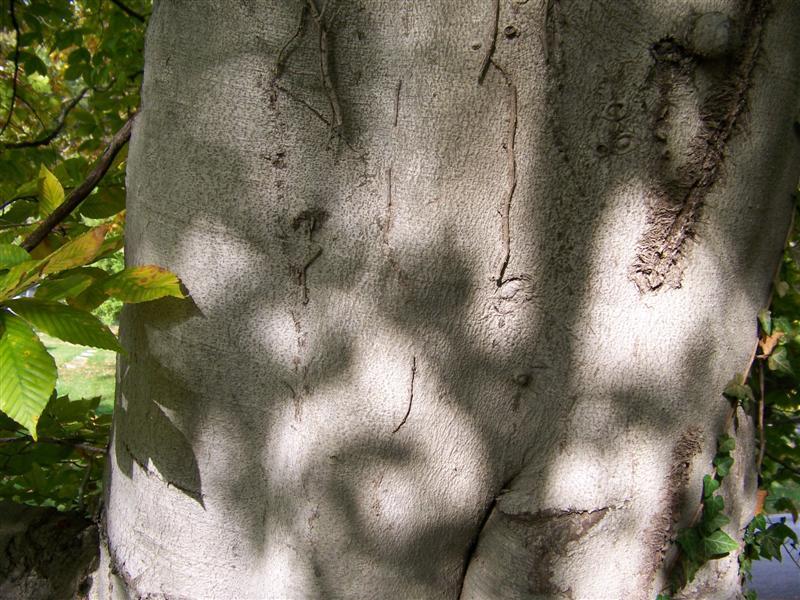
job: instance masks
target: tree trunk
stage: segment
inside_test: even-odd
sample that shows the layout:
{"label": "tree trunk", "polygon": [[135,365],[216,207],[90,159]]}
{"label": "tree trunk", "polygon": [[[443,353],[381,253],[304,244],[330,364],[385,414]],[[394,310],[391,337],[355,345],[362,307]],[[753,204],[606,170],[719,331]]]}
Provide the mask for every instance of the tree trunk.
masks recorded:
{"label": "tree trunk", "polygon": [[[738,440],[735,466],[724,491],[729,534],[739,539],[756,502],[751,420],[721,395],[729,380],[746,370],[754,352],[757,310],[764,307],[789,222],[800,157],[794,122],[800,81],[800,3],[787,0],[440,0],[396,1],[160,0],[153,11],[147,39],[143,102],[129,150],[127,258],[130,264],[159,264],[180,274],[194,302],[165,301],[126,309],[107,499],[107,535],[111,570],[132,598],[652,598],[666,587],[675,558],[671,541],[696,515],[719,435],[727,428]],[[739,592],[736,556],[710,562],[684,592],[686,598],[734,598]]]}

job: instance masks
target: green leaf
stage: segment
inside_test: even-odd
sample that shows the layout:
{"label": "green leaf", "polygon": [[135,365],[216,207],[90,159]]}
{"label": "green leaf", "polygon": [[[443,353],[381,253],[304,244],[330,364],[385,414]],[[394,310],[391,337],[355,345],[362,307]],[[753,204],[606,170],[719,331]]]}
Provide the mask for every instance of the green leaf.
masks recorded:
{"label": "green leaf", "polygon": [[86,217],[94,219],[100,219],[112,216],[120,212],[125,209],[125,190],[121,187],[109,187],[99,188],[97,192],[89,196],[79,207],[79,212]]}
{"label": "green leaf", "polygon": [[65,197],[63,187],[57,178],[42,164],[39,171],[38,190],[40,215],[46,216],[53,212],[64,200]]}
{"label": "green leaf", "polygon": [[702,545],[703,539],[695,528],[689,528],[681,531],[677,536],[676,541],[679,545],[688,559],[692,562],[702,562]]}
{"label": "green leaf", "polygon": [[707,518],[704,513],[702,524],[702,528],[705,534],[708,535],[730,523],[730,518],[722,513],[717,513]]}
{"label": "green leaf", "polygon": [[710,475],[705,475],[703,481],[703,498],[706,499],[710,498],[715,491],[720,487],[720,483],[714,478]]}
{"label": "green leaf", "polygon": [[36,299],[22,298],[17,300],[9,301],[5,303],[11,310],[34,327],[52,336],[68,342],[80,345],[106,349],[118,352],[122,350],[115,336],[101,321],[91,314],[69,306],[55,302],[47,302]]}
{"label": "green leaf", "polygon": [[10,268],[7,273],[0,275],[0,301],[14,296],[23,291],[38,281],[41,276],[41,266],[44,261],[36,260],[33,260],[20,263]]}
{"label": "green leaf", "polygon": [[149,301],[168,296],[179,298],[186,298],[181,288],[180,280],[172,273],[162,268],[151,265],[129,267],[110,277],[103,283],[102,288],[105,293],[127,303],[135,303]]}
{"label": "green leaf", "polygon": [[19,246],[14,244],[0,244],[0,270],[9,269],[9,268],[27,261],[31,261],[32,259],[29,253]]}
{"label": "green leaf", "polygon": [[770,355],[767,362],[768,367],[770,370],[789,375],[793,375],[793,373],[789,359],[787,348],[784,346],[778,346]]}
{"label": "green leaf", "polygon": [[735,380],[730,381],[723,392],[726,397],[736,399],[742,401],[747,401],[754,402],[754,395],[752,389],[747,385],[740,383]]}
{"label": "green leaf", "polygon": [[735,439],[727,434],[721,434],[718,439],[718,453],[720,454],[732,452],[735,448]]}
{"label": "green leaf", "polygon": [[5,310],[0,309],[0,384],[0,409],[30,432],[31,436],[36,440],[36,427],[40,416],[54,390],[57,376],[55,362],[39,339],[25,321]]}
{"label": "green leaf", "polygon": [[762,330],[767,336],[771,335],[772,331],[772,326],[771,311],[768,309],[762,309],[758,314],[758,320],[761,326]]}
{"label": "green leaf", "polygon": [[718,456],[714,459],[713,463],[717,471],[717,475],[720,480],[727,476],[734,461],[733,457],[727,456]]}
{"label": "green leaf", "polygon": [[46,263],[43,269],[43,274],[52,274],[91,263],[99,254],[102,249],[106,234],[110,228],[110,224],[96,227],[65,244],[45,259]]}
{"label": "green leaf", "polygon": [[93,276],[78,269],[63,277],[49,278],[43,281],[36,289],[35,296],[38,299],[48,301],[55,301],[77,296],[89,287],[96,280]]}
{"label": "green leaf", "polygon": [[711,558],[720,558],[725,556],[734,551],[739,550],[739,544],[735,540],[722,530],[716,530],[708,536],[703,538],[703,547],[705,555]]}

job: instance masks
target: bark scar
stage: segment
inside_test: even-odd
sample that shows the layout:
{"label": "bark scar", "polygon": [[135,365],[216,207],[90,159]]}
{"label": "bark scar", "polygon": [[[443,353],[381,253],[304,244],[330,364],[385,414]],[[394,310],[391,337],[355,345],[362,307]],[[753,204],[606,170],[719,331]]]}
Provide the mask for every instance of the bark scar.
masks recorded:
{"label": "bark scar", "polygon": [[387,202],[386,215],[383,227],[383,242],[387,247],[389,244],[389,237],[393,223],[393,201],[392,178],[392,168],[391,166],[386,169],[387,189]]}
{"label": "bark scar", "polygon": [[406,422],[410,414],[412,406],[414,395],[414,388],[416,372],[416,356],[412,357],[411,375],[409,397],[408,401],[407,410],[401,421],[393,431],[392,434],[397,433],[400,429]]}
{"label": "bark scar", "polygon": [[327,2],[320,11],[317,6],[316,0],[307,0],[307,5],[317,26],[318,32],[319,60],[320,77],[327,94],[331,110],[331,134],[341,135],[342,122],[341,110],[336,89],[331,78],[330,67],[330,50],[327,27],[324,22],[323,17],[327,4]]}

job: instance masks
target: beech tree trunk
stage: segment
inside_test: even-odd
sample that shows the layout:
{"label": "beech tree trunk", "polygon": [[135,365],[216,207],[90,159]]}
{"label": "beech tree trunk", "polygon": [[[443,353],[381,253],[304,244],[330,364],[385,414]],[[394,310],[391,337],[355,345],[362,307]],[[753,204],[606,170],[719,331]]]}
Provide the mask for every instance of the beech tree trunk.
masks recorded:
{"label": "beech tree trunk", "polygon": [[[695,517],[718,437],[727,427],[738,440],[735,465],[724,491],[729,534],[738,539],[753,513],[756,487],[751,419],[721,395],[728,381],[747,370],[755,348],[757,311],[765,306],[789,223],[800,158],[795,121],[800,89],[800,3],[790,0],[236,0],[161,0],[156,3],[148,31],[143,96],[129,151],[127,262],[160,265],[179,273],[193,299],[129,307],[125,314],[105,523],[109,576],[95,594],[155,598],[653,598],[666,587],[675,556],[673,537]],[[686,598],[734,598],[740,591],[736,555],[710,562],[683,593]]]}

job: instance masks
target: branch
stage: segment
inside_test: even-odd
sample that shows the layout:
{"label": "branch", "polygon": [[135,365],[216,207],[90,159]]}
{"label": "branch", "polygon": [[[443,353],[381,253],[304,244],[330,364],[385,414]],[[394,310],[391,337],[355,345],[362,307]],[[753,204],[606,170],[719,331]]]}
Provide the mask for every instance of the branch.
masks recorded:
{"label": "branch", "polygon": [[800,476],[800,470],[797,468],[790,465],[768,452],[765,452],[765,456],[785,469],[795,474],[796,475]]}
{"label": "branch", "polygon": [[4,144],[5,148],[16,149],[36,147],[46,145],[55,139],[62,131],[66,122],[66,117],[78,104],[89,90],[89,88],[83,88],[77,96],[64,106],[60,114],[53,130],[39,138],[32,140],[15,143]]}
{"label": "branch", "polygon": [[123,146],[128,142],[135,117],[134,114],[113,137],[96,164],[85,180],[71,192],[67,198],[22,242],[21,247],[29,251],[33,249],[84,200],[94,189],[110,167],[114,159]]}
{"label": "branch", "polygon": [[[67,446],[85,451],[85,452],[95,454],[104,454],[106,449],[86,443],[85,441],[78,439],[62,439],[46,437],[40,437],[37,443],[46,443]],[[0,444],[23,441],[30,444],[33,440],[29,435],[20,436],[4,437],[0,438]]]}
{"label": "branch", "polygon": [[13,60],[14,64],[14,69],[12,81],[12,94],[8,114],[6,121],[0,130],[0,136],[4,133],[11,122],[17,95],[17,89],[19,66],[19,57],[20,51],[19,47],[20,29],[15,13],[15,0],[10,0],[9,11],[11,21],[16,33],[14,56]]}
{"label": "branch", "polygon": [[111,0],[112,3],[129,16],[143,23],[146,21],[145,16],[133,10],[129,7],[119,0]]}

